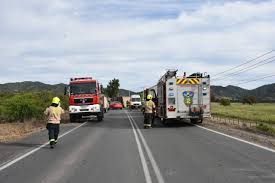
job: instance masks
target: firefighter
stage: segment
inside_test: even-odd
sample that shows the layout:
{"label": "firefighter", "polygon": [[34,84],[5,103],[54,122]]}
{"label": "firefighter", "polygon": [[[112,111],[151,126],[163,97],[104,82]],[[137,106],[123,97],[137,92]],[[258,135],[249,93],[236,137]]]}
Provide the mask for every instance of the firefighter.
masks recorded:
{"label": "firefighter", "polygon": [[155,109],[155,103],[152,101],[153,97],[153,96],[149,94],[147,97],[147,101],[145,102],[144,109],[144,128],[151,128],[153,117]]}
{"label": "firefighter", "polygon": [[54,146],[57,142],[59,132],[59,128],[61,119],[61,116],[64,112],[60,105],[60,100],[58,97],[54,97],[52,100],[52,102],[51,106],[46,109],[44,113],[47,117],[47,124],[46,129],[47,127],[49,137],[50,145],[51,148],[54,148]]}

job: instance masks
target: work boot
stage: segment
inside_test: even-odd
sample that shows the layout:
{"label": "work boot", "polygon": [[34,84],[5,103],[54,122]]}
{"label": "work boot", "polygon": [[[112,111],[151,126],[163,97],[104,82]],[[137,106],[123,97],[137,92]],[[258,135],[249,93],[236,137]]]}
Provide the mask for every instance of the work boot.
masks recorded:
{"label": "work boot", "polygon": [[50,147],[51,149],[54,148],[55,142],[54,138],[53,140],[52,138],[50,141]]}

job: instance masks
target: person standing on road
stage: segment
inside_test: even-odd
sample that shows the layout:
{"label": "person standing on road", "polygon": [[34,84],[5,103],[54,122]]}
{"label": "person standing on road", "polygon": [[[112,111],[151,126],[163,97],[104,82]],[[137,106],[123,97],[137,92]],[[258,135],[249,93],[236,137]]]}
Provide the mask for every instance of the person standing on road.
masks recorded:
{"label": "person standing on road", "polygon": [[57,142],[58,137],[59,133],[59,128],[61,119],[61,115],[65,112],[64,111],[60,106],[60,100],[58,97],[54,97],[52,100],[52,102],[51,106],[46,109],[44,113],[47,117],[47,125],[46,127],[48,131],[49,138],[50,144],[50,146],[52,149]]}
{"label": "person standing on road", "polygon": [[155,103],[152,101],[153,97],[153,96],[149,94],[147,97],[147,101],[145,102],[144,111],[144,128],[151,128],[151,124],[152,122],[155,109]]}

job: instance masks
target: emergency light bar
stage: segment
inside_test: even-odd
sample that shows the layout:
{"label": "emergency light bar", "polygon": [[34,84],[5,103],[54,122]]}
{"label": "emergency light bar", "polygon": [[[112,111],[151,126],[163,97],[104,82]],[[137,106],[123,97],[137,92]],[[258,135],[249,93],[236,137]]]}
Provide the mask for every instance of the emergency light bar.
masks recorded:
{"label": "emergency light bar", "polygon": [[94,78],[90,77],[83,77],[81,78],[71,78],[71,81],[86,80],[90,79],[88,80],[91,80]]}

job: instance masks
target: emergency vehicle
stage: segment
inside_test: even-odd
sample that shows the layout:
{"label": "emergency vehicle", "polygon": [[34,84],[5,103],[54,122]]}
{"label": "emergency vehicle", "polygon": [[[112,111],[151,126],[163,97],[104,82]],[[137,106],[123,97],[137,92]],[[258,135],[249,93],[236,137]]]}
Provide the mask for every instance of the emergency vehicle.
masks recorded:
{"label": "emergency vehicle", "polygon": [[203,122],[203,119],[206,118],[211,117],[210,104],[210,76],[205,74],[199,73],[195,73],[189,76],[184,75],[182,76],[177,76],[178,70],[169,70],[162,76],[156,85],[152,87],[145,90],[145,97],[149,94],[151,94],[156,105],[156,117],[160,118],[162,122],[167,122],[168,119],[190,119],[192,123]]}
{"label": "emergency vehicle", "polygon": [[94,117],[98,117],[97,118],[98,121],[102,121],[104,117],[104,102],[103,100],[104,98],[101,92],[101,87],[98,81],[94,79],[91,77],[84,77],[80,78],[71,78],[70,81],[69,86],[65,88],[65,94],[68,93],[69,95],[69,107],[70,121],[73,122],[80,119],[86,119]]}

